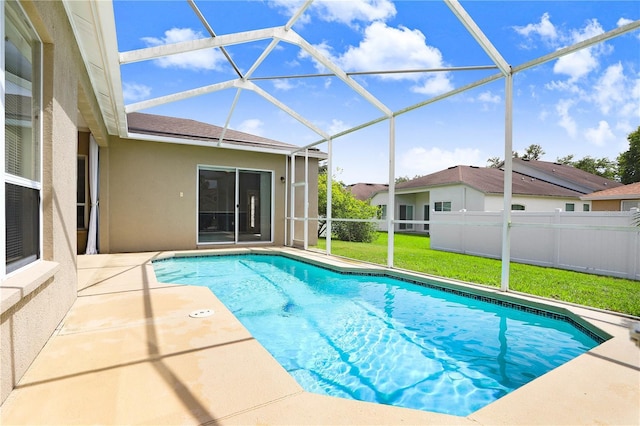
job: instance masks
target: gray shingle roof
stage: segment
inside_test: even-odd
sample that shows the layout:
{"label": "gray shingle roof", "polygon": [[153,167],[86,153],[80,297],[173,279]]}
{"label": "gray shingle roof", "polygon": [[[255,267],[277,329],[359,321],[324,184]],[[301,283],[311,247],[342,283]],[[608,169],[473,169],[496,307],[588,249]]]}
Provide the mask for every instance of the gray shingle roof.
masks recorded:
{"label": "gray shingle roof", "polygon": [[[396,185],[396,191],[410,189],[431,187],[456,184],[464,184],[487,194],[503,194],[504,173],[503,169],[471,166],[455,166],[444,170]],[[580,192],[569,189],[518,173],[513,171],[512,182],[512,193],[519,195],[544,196],[567,197],[580,197]]]}
{"label": "gray shingle roof", "polygon": [[370,199],[375,193],[384,190],[384,191],[388,190],[388,184],[362,183],[356,183],[356,184],[347,185],[347,189],[353,194],[355,198],[364,201]]}
{"label": "gray shingle roof", "polygon": [[[128,128],[129,132],[157,136],[202,141],[209,141],[216,144],[224,128],[217,126],[193,120],[135,112],[127,114]],[[227,129],[224,134],[223,143],[288,150],[297,146],[293,145],[246,133],[230,129]]]}
{"label": "gray shingle roof", "polygon": [[[525,160],[518,158],[513,158],[514,170],[527,174],[525,170],[517,168],[522,165],[522,168],[531,168],[548,176],[550,181],[553,178],[560,179],[587,189],[586,193],[617,187],[622,185],[621,183],[593,174],[571,166],[558,163],[535,160]],[[544,179],[540,174],[538,178]]]}

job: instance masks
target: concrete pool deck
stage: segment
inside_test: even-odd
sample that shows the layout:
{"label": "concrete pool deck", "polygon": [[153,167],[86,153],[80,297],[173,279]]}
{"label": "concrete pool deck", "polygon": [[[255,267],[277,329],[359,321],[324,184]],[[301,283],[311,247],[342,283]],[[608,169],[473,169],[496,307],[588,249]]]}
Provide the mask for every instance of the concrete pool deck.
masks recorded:
{"label": "concrete pool deck", "polygon": [[[316,395],[304,391],[207,288],[157,283],[151,261],[162,253],[78,256],[79,291],[77,300],[54,334],[0,409],[0,424],[62,425],[81,424],[200,424],[223,425],[310,424],[321,425],[344,424],[436,424],[440,425],[591,424],[625,425],[640,424],[640,350],[629,338],[630,318],[552,302],[548,303],[565,307],[612,336],[610,340],[466,417],[458,417]],[[273,248],[264,251],[285,251],[350,267],[357,267],[358,263],[300,250]],[[214,316],[191,319],[188,314],[197,309],[214,309]],[[522,296],[537,303],[541,300]]]}

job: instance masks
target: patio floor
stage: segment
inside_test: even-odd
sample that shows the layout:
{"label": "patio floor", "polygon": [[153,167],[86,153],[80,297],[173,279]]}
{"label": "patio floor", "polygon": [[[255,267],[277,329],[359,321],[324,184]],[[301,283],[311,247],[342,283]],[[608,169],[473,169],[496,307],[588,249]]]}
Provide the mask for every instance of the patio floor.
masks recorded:
{"label": "patio floor", "polygon": [[[617,425],[640,424],[640,350],[629,338],[629,318],[571,306],[567,307],[611,335],[612,339],[467,417],[458,417],[316,395],[304,391],[207,288],[157,283],[150,261],[161,253],[78,256],[79,297],[52,337],[0,409],[0,424],[183,424],[261,424],[439,424],[506,424],[602,424]],[[205,308],[214,309],[214,316],[194,319],[188,316],[192,311]],[[284,248],[298,255],[327,260],[325,255]],[[331,262],[356,267],[356,263],[331,258]]]}

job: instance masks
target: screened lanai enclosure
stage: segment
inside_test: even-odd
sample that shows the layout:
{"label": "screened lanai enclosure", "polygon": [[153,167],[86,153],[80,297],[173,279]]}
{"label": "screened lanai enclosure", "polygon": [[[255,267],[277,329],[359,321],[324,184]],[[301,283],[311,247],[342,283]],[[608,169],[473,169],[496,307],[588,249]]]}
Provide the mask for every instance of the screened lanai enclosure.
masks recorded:
{"label": "screened lanai enclosure", "polygon": [[[191,118],[224,127],[217,146],[224,149],[224,132],[239,129],[296,145],[289,149],[285,175],[273,177],[262,171],[217,169],[205,166],[198,169],[200,192],[198,241],[271,241],[271,180],[286,186],[284,239],[286,246],[300,240],[304,250],[309,248],[310,223],[326,220],[326,253],[332,254],[332,226],[351,219],[332,214],[332,178],[348,183],[369,182],[389,185],[384,218],[361,219],[384,226],[387,231],[386,266],[394,267],[394,238],[397,228],[430,226],[429,212],[439,200],[429,200],[422,214],[422,206],[397,206],[394,183],[400,177],[416,175],[478,160],[486,152],[502,158],[504,174],[500,232],[502,290],[508,290],[511,255],[513,153],[534,142],[551,151],[564,144],[547,128],[560,127],[568,131],[567,139],[587,141],[597,133],[577,133],[574,115],[584,102],[598,103],[606,115],[625,108],[618,129],[634,129],[638,122],[638,35],[640,12],[634,2],[566,2],[573,20],[554,21],[553,2],[459,2],[455,0],[412,2],[368,1],[213,2],[188,0],[168,2],[113,2],[113,10],[98,1],[89,7],[98,20],[115,20],[116,35],[103,28],[104,39],[118,45],[118,54],[104,54],[103,73],[93,72],[97,82],[105,87],[102,107],[116,110],[108,124],[123,138],[128,138],[127,113],[147,112]],[[310,216],[309,204],[317,194],[309,189],[310,179],[317,179],[317,171],[310,172],[309,154],[326,153],[327,184],[325,217]],[[236,185],[246,188],[248,208],[239,219],[218,212],[231,212],[237,199]],[[598,134],[614,134],[614,125],[593,120]],[[542,84],[533,78],[544,70],[554,77]],[[615,51],[623,56],[609,67],[604,60]],[[585,74],[600,67],[599,78],[589,83]],[[597,149],[616,140],[613,136],[596,140]],[[581,84],[601,88],[589,94]],[[450,222],[450,226],[467,226],[470,221]],[[554,225],[532,223],[517,226],[541,227]],[[543,100],[542,92],[555,97],[553,102]],[[158,19],[142,19],[148,13],[158,14]],[[492,146],[485,152],[477,148],[484,144]],[[617,225],[619,232],[633,231]],[[524,92],[532,102],[524,103]]]}

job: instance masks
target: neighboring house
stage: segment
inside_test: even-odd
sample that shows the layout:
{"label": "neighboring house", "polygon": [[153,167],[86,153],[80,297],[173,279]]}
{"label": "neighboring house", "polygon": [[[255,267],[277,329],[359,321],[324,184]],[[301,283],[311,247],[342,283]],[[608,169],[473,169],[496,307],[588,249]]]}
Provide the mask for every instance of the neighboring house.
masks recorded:
{"label": "neighboring house", "polygon": [[629,211],[633,208],[640,208],[640,182],[629,184],[591,193],[581,197],[581,200],[590,201],[592,206],[592,211]]}
{"label": "neighboring house", "polygon": [[[104,253],[190,249],[248,244],[279,245],[286,243],[302,244],[305,221],[297,221],[292,229],[284,217],[302,217],[308,207],[309,217],[317,217],[317,182],[318,160],[327,156],[311,149],[307,160],[298,156],[292,177],[291,145],[235,131],[189,120],[124,112],[122,95],[111,82],[120,79],[116,33],[111,1],[4,1],[0,7],[1,30],[4,40],[0,48],[3,83],[0,88],[3,101],[2,150],[5,164],[1,224],[5,262],[0,262],[1,325],[0,404],[6,399],[78,297],[77,255],[87,245]],[[315,242],[317,223],[308,220],[309,244]],[[291,189],[295,187],[295,203],[291,203]],[[309,183],[304,188],[305,174]]]}
{"label": "neighboring house", "polygon": [[[471,166],[455,166],[435,173],[398,184],[395,189],[395,220],[429,220],[431,211],[503,211],[503,199],[504,171],[499,168],[490,168]],[[540,211],[553,211],[559,209],[565,211],[590,211],[590,202],[581,200],[581,196],[598,188],[619,186],[619,183],[593,175],[573,167],[552,163],[514,159],[511,210]],[[411,232],[429,232],[429,224],[396,224],[395,230]],[[371,200],[371,205],[388,206],[388,191],[383,191],[375,194]],[[386,223],[379,229],[387,230]]]}

